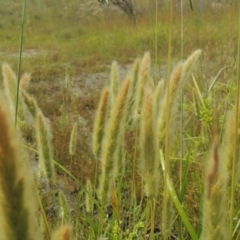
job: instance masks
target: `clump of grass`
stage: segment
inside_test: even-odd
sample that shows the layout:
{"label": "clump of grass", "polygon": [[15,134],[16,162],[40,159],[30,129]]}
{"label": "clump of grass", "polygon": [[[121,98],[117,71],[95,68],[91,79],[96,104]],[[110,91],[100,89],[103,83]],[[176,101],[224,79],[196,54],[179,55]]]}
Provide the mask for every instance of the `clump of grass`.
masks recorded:
{"label": "clump of grass", "polygon": [[117,165],[118,161],[116,160],[119,149],[119,144],[120,146],[122,138],[124,134],[126,115],[126,108],[127,102],[130,83],[131,79],[127,78],[124,82],[119,92],[113,109],[112,109],[110,117],[108,123],[108,129],[105,135],[102,157],[101,162],[101,172],[99,192],[99,197],[104,206],[108,201],[109,197],[109,193],[110,187],[116,175],[117,169]]}
{"label": "clump of grass", "polygon": [[153,97],[154,95],[152,89],[147,89],[145,92],[145,96],[143,101],[143,108],[141,113],[140,124],[140,134],[139,138],[140,156],[141,157],[140,162],[140,174],[144,182],[145,194],[150,200],[150,205],[149,210],[150,208],[151,224],[151,239],[153,239],[155,222],[154,224],[155,212],[155,201],[158,196],[159,192],[160,180],[160,159],[158,145],[158,138],[156,130],[157,128],[156,114],[156,110]]}
{"label": "clump of grass", "polygon": [[[33,120],[34,128],[36,131],[39,153],[40,156],[39,173],[40,176],[49,180],[52,181],[54,177],[54,173],[52,160],[53,154],[52,155],[51,138],[51,134],[50,127],[48,121],[39,108],[34,98],[30,96],[26,90],[28,85],[30,81],[30,74],[24,74],[20,80],[20,91],[18,95],[19,99],[19,106],[18,111],[22,114],[18,114],[18,122],[23,133],[25,132],[23,126],[29,125],[29,120],[27,121],[25,120],[29,118],[29,112]],[[4,88],[9,104],[11,109],[15,108],[16,97],[17,85],[17,79],[9,64],[3,64]],[[15,114],[15,110],[12,110],[12,113]]]}
{"label": "clump of grass", "polygon": [[[167,91],[162,80],[156,86],[150,75],[150,54],[146,53],[141,61],[136,60],[130,73],[121,87],[118,92],[118,96],[111,108],[110,114],[106,126],[103,130],[101,135],[104,140],[102,147],[101,170],[99,193],[99,197],[104,207],[108,202],[111,194],[111,204],[119,222],[120,216],[119,214],[121,205],[121,201],[117,195],[121,194],[122,188],[115,185],[116,172],[125,164],[118,159],[123,159],[123,154],[125,150],[125,130],[123,132],[122,121],[133,119],[138,122],[134,131],[139,132],[136,136],[138,141],[135,147],[140,157],[139,166],[139,173],[144,182],[145,194],[148,198],[148,207],[149,217],[146,218],[146,227],[148,227],[149,218],[151,223],[151,239],[153,239],[154,234],[156,207],[156,199],[159,197],[159,188],[169,189],[168,185],[165,186],[160,180],[161,175],[159,150],[164,148],[165,129],[166,121],[170,121],[173,126],[175,125],[175,117],[177,110],[177,102],[181,90],[185,84],[191,70],[201,52],[199,50],[194,53],[184,62],[177,65],[170,78],[170,90],[169,105],[167,103]],[[171,196],[169,193],[168,196],[164,196],[167,205],[169,215],[167,221],[167,233],[169,237],[171,233],[171,225],[173,225]],[[173,139],[174,126],[171,128],[171,135],[167,138]],[[117,184],[121,185],[124,181],[123,174]],[[165,111],[167,106],[170,106],[168,116]],[[125,117],[125,108],[129,116]],[[115,90],[111,87],[110,94]],[[99,105],[102,106],[102,97]],[[125,89],[127,83],[129,90]],[[170,172],[164,172],[167,176]],[[130,129],[125,127],[126,131]]]}

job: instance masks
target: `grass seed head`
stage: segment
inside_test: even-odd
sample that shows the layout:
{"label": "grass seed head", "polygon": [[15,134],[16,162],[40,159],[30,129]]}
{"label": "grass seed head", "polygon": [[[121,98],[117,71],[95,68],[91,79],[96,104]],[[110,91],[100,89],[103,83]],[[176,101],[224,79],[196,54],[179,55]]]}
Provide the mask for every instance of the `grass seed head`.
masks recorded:
{"label": "grass seed head", "polygon": [[52,150],[51,141],[52,137],[49,124],[48,124],[47,120],[44,116],[40,110],[37,115],[37,138],[39,157],[39,175],[41,179],[45,181],[50,182],[54,181],[54,171],[52,159],[53,159],[53,154]]}
{"label": "grass seed head", "polygon": [[137,87],[138,85],[139,75],[140,61],[141,63],[140,59],[136,59],[134,63],[131,70],[131,75],[130,73],[131,80],[129,92],[129,103],[127,107],[126,113],[127,117],[127,123],[126,128],[130,128],[134,125],[135,121],[134,120],[134,116],[135,112],[133,111],[135,106],[136,100]]}
{"label": "grass seed head", "polygon": [[[16,75],[11,68],[9,64],[5,63],[2,65],[3,77],[3,81],[4,89],[6,96],[6,100],[8,101],[8,105],[12,114],[12,117],[16,116],[15,115],[16,110],[17,90],[17,77]],[[18,100],[19,104],[18,113],[18,122],[21,126],[23,119],[24,121],[24,116],[22,103],[21,94],[19,94],[19,98]]]}
{"label": "grass seed head", "polygon": [[127,77],[121,87],[117,97],[108,122],[108,126],[103,145],[103,149],[101,165],[102,169],[100,179],[99,196],[104,206],[109,199],[109,193],[110,187],[117,173],[118,169],[118,164],[119,162],[116,156],[119,152],[119,148],[121,145],[121,141],[123,141],[125,130],[126,112],[128,100],[128,96],[131,79],[130,77]]}
{"label": "grass seed head", "polygon": [[166,88],[165,91],[162,101],[161,102],[159,112],[160,110],[158,128],[158,133],[159,143],[162,147],[164,145],[164,141],[166,130],[166,121],[170,121],[171,125],[174,125],[173,119],[174,120],[173,116],[174,116],[176,112],[176,108],[177,100],[180,95],[179,83],[181,78],[182,70],[182,63],[179,63],[174,69],[169,81],[169,93]]}
{"label": "grass seed head", "polygon": [[90,179],[87,179],[86,186],[86,190],[87,190],[85,194],[85,199],[86,211],[89,213],[93,213],[93,209],[94,205],[93,200],[93,187],[91,182]]}
{"label": "grass seed head", "polygon": [[153,98],[153,94],[152,90],[148,89],[145,94],[142,111],[141,115],[140,130],[140,169],[141,175],[144,181],[145,186],[145,192],[147,197],[156,197],[158,193],[158,189],[160,176],[160,172],[159,163],[160,163],[158,146],[158,141],[156,127],[157,129],[156,120],[156,116],[155,112],[156,110],[153,103],[154,99]]}
{"label": "grass seed head", "polygon": [[20,86],[21,88],[26,90],[28,87],[29,83],[31,80],[31,75],[27,73],[26,73],[21,77],[20,82]]}
{"label": "grass seed head", "polygon": [[102,143],[104,135],[108,112],[109,98],[109,88],[107,87],[105,87],[102,91],[97,110],[95,119],[94,124],[92,139],[92,144],[93,152],[96,158],[96,159],[100,160],[102,149]]}
{"label": "grass seed head", "polygon": [[68,204],[65,196],[61,190],[59,193],[60,212],[60,221],[66,223],[70,223],[71,219],[71,215],[70,213]]}
{"label": "grass seed head", "polygon": [[71,133],[69,145],[69,151],[70,155],[74,155],[76,150],[77,140],[77,123],[75,122],[71,131]]}
{"label": "grass seed head", "polygon": [[[32,116],[35,121],[36,119],[37,113],[39,110],[36,100],[35,101],[34,97],[30,96],[26,91],[22,89],[21,91],[22,95],[23,103],[25,104],[26,108],[23,108],[28,110],[28,111]],[[28,113],[25,113],[25,117],[27,114]]]}
{"label": "grass seed head", "polygon": [[137,89],[136,104],[136,113],[139,115],[142,107],[142,103],[144,95],[144,91],[146,84],[147,83],[149,79],[150,69],[150,53],[148,52],[147,51],[144,55],[143,60],[142,58],[141,65],[139,71],[139,77]]}

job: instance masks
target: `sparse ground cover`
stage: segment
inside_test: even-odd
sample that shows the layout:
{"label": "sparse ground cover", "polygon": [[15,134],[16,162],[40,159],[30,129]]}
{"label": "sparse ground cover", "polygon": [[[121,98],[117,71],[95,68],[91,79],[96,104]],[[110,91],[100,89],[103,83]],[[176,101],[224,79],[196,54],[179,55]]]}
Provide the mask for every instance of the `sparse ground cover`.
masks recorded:
{"label": "sparse ground cover", "polygon": [[[80,181],[75,181],[64,171],[56,167],[58,186],[44,197],[43,203],[53,227],[58,216],[58,197],[53,196],[52,192],[56,193],[60,187],[71,202],[70,206],[76,239],[94,239],[105,233],[109,239],[127,239],[127,230],[136,232],[137,239],[145,239],[150,227],[145,222],[150,222],[146,211],[147,201],[143,196],[139,169],[135,168],[134,179],[135,185],[130,183],[133,176],[135,133],[130,131],[126,137],[126,161],[127,166],[126,177],[121,190],[125,198],[117,200],[118,204],[116,209],[110,210],[111,220],[106,220],[98,210],[93,213],[87,213],[85,209],[83,188],[89,179],[94,183],[101,172],[92,151],[92,135],[94,118],[102,88],[110,82],[111,60],[118,60],[121,81],[130,69],[135,58],[142,57],[144,52],[149,51],[151,55],[151,74],[156,85],[160,78],[167,79],[167,53],[169,27],[167,11],[159,11],[157,24],[157,56],[155,51],[156,25],[151,8],[139,14],[136,24],[125,16],[105,8],[103,10],[96,4],[98,10],[94,13],[92,9],[95,5],[79,4],[72,0],[72,4],[51,4],[41,7],[29,4],[27,8],[23,47],[22,72],[30,72],[32,80],[27,91],[33,95],[46,117],[50,119],[52,129],[54,158]],[[227,112],[234,105],[236,71],[238,20],[238,12],[233,8],[219,9],[215,11],[207,9],[202,14],[196,10],[192,11],[186,5],[184,17],[184,40],[183,59],[199,48],[203,50],[193,75],[184,88],[183,109],[184,122],[182,128],[184,132],[183,157],[183,170],[188,166],[187,185],[185,194],[184,207],[194,228],[201,230],[202,197],[204,186],[203,182],[206,165],[205,161],[208,156],[213,136],[212,132],[214,115],[212,109],[217,107],[221,128],[220,135],[222,139]],[[0,37],[0,61],[9,63],[16,71],[19,43],[21,12],[21,4],[6,5],[6,11],[1,11],[2,19]],[[180,111],[175,123],[178,127],[172,140],[171,165],[171,177],[176,190],[179,185],[179,161],[181,157],[180,129]],[[173,67],[181,58],[181,35],[180,12],[176,11],[173,21],[173,44],[172,59]],[[72,127],[75,122],[78,126],[76,151],[74,155],[69,155],[69,144]],[[157,216],[161,214],[162,199],[156,202],[156,239],[159,239],[161,217]],[[30,133],[26,132],[29,146],[36,148],[35,140]],[[178,236],[179,232],[177,221],[175,219],[172,237]],[[239,190],[237,185],[236,192],[236,209],[238,209]],[[187,230],[183,227],[184,239],[190,239]],[[238,221],[238,212],[234,216],[236,225]],[[111,200],[114,209],[114,196]],[[130,191],[136,186],[134,194]],[[215,85],[210,88],[215,79]],[[33,161],[36,155],[32,153]]]}

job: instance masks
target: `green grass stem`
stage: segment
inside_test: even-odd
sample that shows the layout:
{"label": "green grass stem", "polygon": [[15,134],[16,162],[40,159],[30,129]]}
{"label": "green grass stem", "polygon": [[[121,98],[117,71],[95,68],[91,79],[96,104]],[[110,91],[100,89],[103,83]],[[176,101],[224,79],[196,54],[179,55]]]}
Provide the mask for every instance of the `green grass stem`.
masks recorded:
{"label": "green grass stem", "polygon": [[[166,121],[165,130],[165,149],[164,151],[166,164],[165,167],[166,174],[164,176],[164,193],[163,206],[162,219],[162,223],[163,239],[166,240],[168,239],[170,229],[168,229],[168,223],[167,225],[168,219],[168,211],[167,207],[169,200],[169,190],[167,186],[167,176],[170,172],[170,166],[169,162],[170,158],[169,154],[170,154],[168,146],[169,146],[169,118],[167,117]],[[170,77],[171,73],[172,55],[172,42],[173,22],[173,0],[169,0],[169,20],[168,41],[168,59],[167,66],[168,64],[167,78],[168,80],[166,93],[167,91],[166,106],[166,116],[170,116],[169,115],[170,111],[169,107],[170,101]]]}
{"label": "green grass stem", "polygon": [[160,150],[160,156],[163,172],[166,178],[167,182],[167,187],[169,191],[171,198],[182,220],[188,231],[188,232],[193,240],[198,240],[198,237],[192,225],[189,220],[188,216],[187,216],[177,195],[175,191],[170,178],[167,172],[166,173],[165,162],[162,150]]}
{"label": "green grass stem", "polygon": [[22,57],[22,50],[23,40],[24,24],[25,12],[26,4],[26,0],[24,0],[22,12],[22,16],[21,29],[20,41],[19,54],[18,65],[17,82],[16,104],[15,111],[15,127],[17,124],[18,109],[19,101],[19,92],[20,84],[20,80]]}

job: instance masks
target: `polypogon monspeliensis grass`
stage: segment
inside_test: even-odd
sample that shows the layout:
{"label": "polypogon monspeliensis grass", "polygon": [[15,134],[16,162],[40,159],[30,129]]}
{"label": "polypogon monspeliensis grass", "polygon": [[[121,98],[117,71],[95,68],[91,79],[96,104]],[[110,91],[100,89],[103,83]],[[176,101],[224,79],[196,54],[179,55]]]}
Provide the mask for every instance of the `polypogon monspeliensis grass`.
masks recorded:
{"label": "polypogon monspeliensis grass", "polygon": [[[13,118],[17,118],[17,126],[20,128],[23,138],[32,138],[34,131],[32,131],[36,124],[31,120],[35,119],[36,114],[38,107],[36,101],[27,93],[27,89],[31,78],[30,74],[26,73],[21,77],[20,82],[20,87],[18,96],[17,100],[17,79],[16,75],[11,68],[9,64],[6,63],[2,65],[3,75],[3,82],[4,92]],[[16,108],[18,102],[18,111],[16,115]],[[31,115],[34,116],[33,117],[29,116]],[[30,115],[29,114],[30,111]]]}
{"label": "polypogon monspeliensis grass", "polygon": [[[170,125],[170,126],[174,126],[174,121],[176,118],[177,108],[177,104],[179,99],[181,95],[181,91],[185,85],[192,70],[201,53],[201,50],[196,50],[193,54],[189,56],[187,60],[186,59],[183,63],[181,62],[177,65],[173,71],[169,80],[169,92],[165,91],[160,108],[159,124],[158,127],[160,148],[161,147],[165,144],[163,142],[165,137],[166,131],[166,121],[169,121]],[[175,128],[171,128],[171,130],[168,134],[170,138],[174,129]]]}
{"label": "polypogon monspeliensis grass", "polygon": [[12,114],[11,116],[14,118],[15,117],[16,101],[18,101],[19,105],[18,112],[18,124],[21,128],[22,123],[23,125],[24,118],[23,107],[22,102],[21,95],[19,95],[19,99],[17,100],[17,77],[16,75],[11,68],[9,64],[5,63],[2,66],[3,77],[4,93],[5,93],[8,104],[9,107]]}
{"label": "polypogon monspeliensis grass", "polygon": [[71,215],[69,209],[68,203],[65,196],[61,190],[59,193],[60,212],[59,215],[59,219],[61,223],[61,224],[66,223],[70,223],[71,221]]}
{"label": "polypogon monspeliensis grass", "polygon": [[28,87],[31,80],[31,75],[28,73],[24,73],[20,80],[20,88],[23,89],[27,90]]}
{"label": "polypogon monspeliensis grass", "polygon": [[178,63],[168,80],[167,86],[163,97],[161,102],[160,109],[158,125],[158,134],[159,148],[164,150],[162,151],[166,154],[165,163],[165,170],[166,172],[164,182],[164,193],[163,206],[162,223],[162,227],[164,235],[164,240],[170,236],[173,223],[173,219],[172,202],[168,188],[167,183],[166,176],[171,173],[170,169],[169,156],[170,151],[174,141],[172,140],[174,139],[173,134],[176,129],[176,118],[178,103],[182,90],[185,85],[190,73],[191,73],[192,69],[195,64],[201,53],[201,50],[196,50],[186,61]]}
{"label": "polypogon monspeliensis grass", "polygon": [[96,115],[94,123],[92,144],[93,152],[96,158],[96,159],[100,160],[102,149],[102,145],[104,134],[107,119],[109,104],[109,97],[110,93],[109,92],[109,88],[106,86],[102,91],[100,99],[96,113]]}
{"label": "polypogon monspeliensis grass", "polygon": [[112,110],[108,121],[105,135],[104,139],[102,156],[101,161],[101,172],[99,190],[99,197],[103,205],[107,203],[109,199],[109,193],[110,187],[115,178],[117,172],[118,164],[118,158],[117,154],[119,153],[119,148],[121,144],[122,139],[124,135],[126,116],[126,107],[128,100],[128,95],[131,78],[127,77],[123,83],[120,89],[114,106]]}
{"label": "polypogon monspeliensis grass", "polygon": [[[139,167],[139,172],[143,180],[145,193],[149,200],[151,212],[151,236],[153,237],[154,222],[155,214],[155,200],[159,193],[160,186],[168,189],[168,185],[160,181],[160,161],[159,150],[164,147],[164,141],[165,137],[172,140],[173,133],[176,128],[176,117],[178,102],[180,94],[193,67],[201,52],[197,50],[184,62],[179,63],[174,70],[168,81],[169,92],[164,85],[167,86],[166,81],[160,80],[156,86],[150,75],[150,55],[148,51],[141,60],[137,59],[133,65],[130,73],[119,89],[117,96],[110,107],[110,97],[115,90],[110,85],[110,88],[105,87],[102,93],[95,121],[93,139],[93,150],[96,157],[100,160],[101,166],[101,173],[99,182],[98,195],[103,207],[109,202],[111,189],[116,184],[121,185],[123,176],[118,174],[124,168],[125,160],[125,131],[135,124],[136,138],[135,146],[136,156],[140,156]],[[162,226],[167,232],[165,236],[170,236],[173,223],[173,210],[171,198],[168,190],[166,190],[167,195],[163,197],[165,202],[163,209],[167,215],[163,220],[164,224]],[[166,131],[166,122],[170,123],[171,131]],[[117,201],[117,208],[121,205],[120,198]],[[118,195],[121,187],[116,186]],[[120,176],[120,181],[116,181],[116,176]],[[133,167],[135,170],[135,161]],[[172,173],[169,170],[167,174]]]}
{"label": "polypogon monspeliensis grass", "polygon": [[141,61],[140,59],[136,59],[133,65],[130,73],[130,77],[132,78],[130,85],[129,94],[129,103],[128,103],[126,112],[127,118],[126,125],[127,129],[132,127],[134,125],[135,121],[134,114],[135,114],[134,109],[135,111],[136,96],[138,83],[139,77],[139,70]]}
{"label": "polypogon monspeliensis grass", "polygon": [[3,93],[0,91],[0,199],[1,239],[5,240],[36,239],[40,239],[36,228],[37,224],[33,215],[34,211],[33,204],[34,200],[29,192],[31,188],[29,180],[30,174],[22,152],[20,148],[20,144],[18,140],[18,134],[14,128],[13,121],[9,114],[11,114],[8,109],[8,103],[3,98]]}
{"label": "polypogon monspeliensis grass", "polygon": [[140,65],[137,90],[136,101],[136,113],[138,118],[139,116],[141,111],[143,99],[144,97],[144,92],[147,81],[148,82],[150,74],[150,53],[148,52],[147,51],[144,55]]}
{"label": "polypogon monspeliensis grass", "polygon": [[201,239],[206,239],[221,240],[227,239],[228,235],[228,211],[227,194],[228,180],[227,159],[221,157],[220,153],[219,144],[220,144],[218,120],[216,116],[215,117],[214,129],[213,136],[212,145],[209,156],[206,163],[205,189],[203,200],[203,204],[202,233]]}
{"label": "polypogon monspeliensis grass", "polygon": [[91,182],[90,179],[87,179],[86,186],[85,201],[86,208],[86,212],[91,213],[93,212],[94,203],[93,200],[93,187]]}
{"label": "polypogon monspeliensis grass", "polygon": [[[24,89],[21,89],[21,93],[23,101],[23,103],[24,103],[26,107],[25,109],[30,113],[36,123],[36,119],[37,113],[39,109],[36,101],[34,97],[30,96]],[[25,113],[26,117],[28,113]]]}
{"label": "polypogon monspeliensis grass", "polygon": [[36,120],[37,122],[37,140],[39,156],[40,159],[39,164],[39,176],[41,181],[48,183],[52,183],[54,180],[54,168],[52,160],[53,158],[53,154],[51,142],[52,137],[49,123],[40,110],[39,110],[37,114]]}
{"label": "polypogon monspeliensis grass", "polygon": [[156,108],[154,102],[153,95],[154,97],[153,90],[147,89],[145,93],[145,96],[143,100],[143,104],[140,121],[140,135],[139,139],[140,153],[140,172],[141,176],[144,181],[144,185],[145,191],[146,196],[150,198],[156,198],[159,192],[158,192],[160,180],[160,163],[157,132],[156,130],[157,128]]}
{"label": "polypogon monspeliensis grass", "polygon": [[[28,85],[30,81],[30,74],[24,74],[20,81],[19,104],[18,113],[18,124],[24,135],[24,130],[23,126],[28,125],[30,126],[29,121],[31,117],[32,120],[31,125],[37,133],[38,150],[40,158],[39,169],[39,174],[43,180],[43,178],[53,181],[54,171],[52,161],[51,133],[49,124],[47,120],[39,108],[34,98],[28,94],[27,89]],[[4,83],[4,90],[8,101],[8,105],[11,110],[12,116],[14,116],[15,112],[16,97],[17,85],[17,78],[11,68],[8,64],[3,64],[2,69],[3,69]]]}
{"label": "polypogon monspeliensis grass", "polygon": [[76,121],[73,125],[71,132],[69,146],[69,151],[70,155],[74,155],[76,150],[77,140],[77,125]]}

